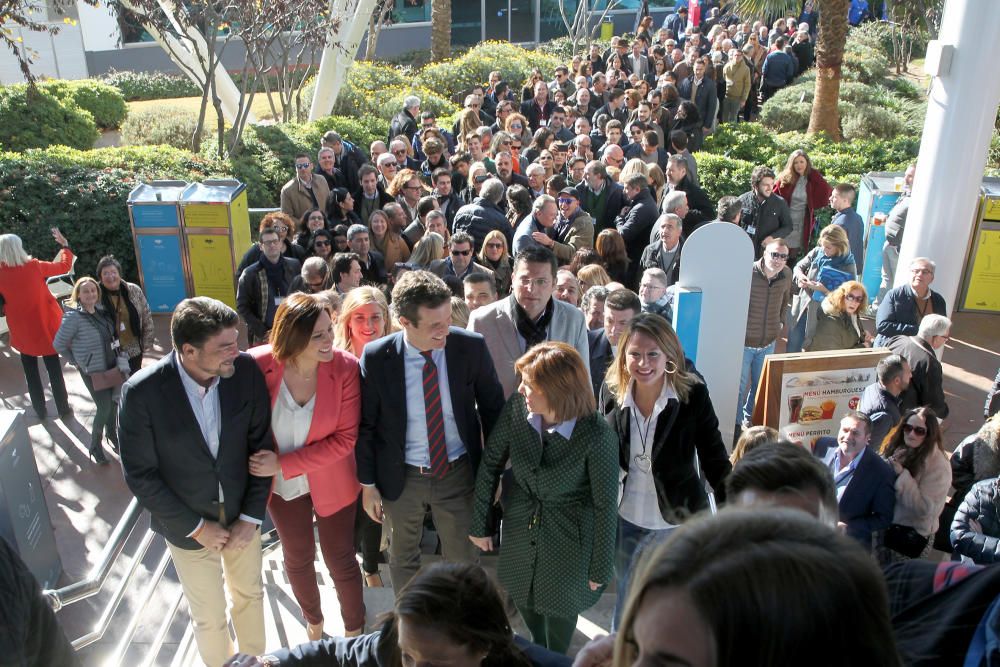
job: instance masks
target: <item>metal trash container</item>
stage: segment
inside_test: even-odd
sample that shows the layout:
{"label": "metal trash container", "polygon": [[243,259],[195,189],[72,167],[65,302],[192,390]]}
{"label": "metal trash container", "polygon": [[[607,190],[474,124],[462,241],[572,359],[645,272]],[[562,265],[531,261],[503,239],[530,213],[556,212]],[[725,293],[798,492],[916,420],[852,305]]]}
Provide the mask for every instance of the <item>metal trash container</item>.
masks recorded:
{"label": "metal trash container", "polygon": [[[865,233],[865,249],[863,273],[861,281],[864,285],[870,300],[874,300],[879,291],[881,282],[882,250],[885,238],[884,216],[889,213],[902,193],[902,184],[903,172],[873,172],[863,176],[858,189],[856,208],[864,223]],[[876,214],[880,214],[878,223],[873,225]]]}
{"label": "metal trash container", "polygon": [[148,184],[140,184],[130,193],[127,201],[141,286],[153,312],[172,312],[176,305],[188,295],[187,264],[184,248],[178,203],[181,193],[189,184],[184,181],[154,181]]}
{"label": "metal trash container", "polygon": [[252,242],[250,230],[246,186],[237,180],[207,180],[201,183],[192,183],[181,193],[180,202],[191,281],[191,294],[195,296],[209,296],[236,308],[236,267]]}
{"label": "metal trash container", "polygon": [[43,589],[56,588],[62,569],[44,494],[22,410],[0,410],[0,535],[20,556]]}
{"label": "metal trash container", "polygon": [[977,214],[977,219],[967,262],[966,261],[958,309],[965,311],[990,312],[1000,312],[1000,178],[986,178],[983,183]]}

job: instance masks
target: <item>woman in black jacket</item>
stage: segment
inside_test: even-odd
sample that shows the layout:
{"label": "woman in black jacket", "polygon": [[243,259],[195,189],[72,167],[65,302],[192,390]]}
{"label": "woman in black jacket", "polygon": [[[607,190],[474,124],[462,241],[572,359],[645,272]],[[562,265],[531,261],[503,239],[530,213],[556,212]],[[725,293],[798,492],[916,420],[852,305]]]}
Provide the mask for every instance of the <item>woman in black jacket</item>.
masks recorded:
{"label": "woman in black jacket", "polygon": [[326,214],[321,210],[316,207],[305,212],[298,224],[295,242],[302,250],[306,256],[311,256],[310,247],[313,231],[331,228],[327,221]]}
{"label": "woman in black jacket", "polygon": [[[616,562],[616,575],[620,583],[627,578],[636,546],[649,535],[670,529],[710,505],[702,479],[707,479],[719,500],[724,498],[723,482],[732,469],[708,391],[703,381],[688,369],[682,347],[672,327],[662,316],[644,313],[635,317],[619,340],[615,361],[609,369],[601,393],[600,408],[619,437],[619,463],[624,480],[620,504]],[[615,612],[615,627],[625,602],[619,592]]]}

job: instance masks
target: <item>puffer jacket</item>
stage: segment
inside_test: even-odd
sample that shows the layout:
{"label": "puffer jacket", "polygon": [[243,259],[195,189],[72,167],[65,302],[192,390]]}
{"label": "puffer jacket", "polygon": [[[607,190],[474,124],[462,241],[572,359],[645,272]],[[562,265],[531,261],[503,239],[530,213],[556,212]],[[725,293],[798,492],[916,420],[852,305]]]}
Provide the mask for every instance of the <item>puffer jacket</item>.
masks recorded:
{"label": "puffer jacket", "polygon": [[[1000,479],[992,478],[976,483],[965,497],[958,509],[951,525],[951,541],[956,553],[962,556],[963,561],[971,561],[978,564],[991,564],[1000,561]],[[970,525],[970,520],[976,520],[984,532],[975,532]]]}
{"label": "puffer jacket", "polygon": [[81,372],[89,374],[105,371],[115,365],[115,358],[111,348],[114,325],[103,306],[98,303],[94,315],[79,309],[69,309],[64,312],[62,323],[55,337],[53,345],[60,355],[79,368]]}
{"label": "puffer jacket", "polygon": [[952,484],[954,491],[941,512],[938,532],[935,538],[935,548],[947,552],[951,552],[950,527],[959,506],[969,491],[976,482],[1000,476],[1000,435],[988,422],[978,432],[967,437],[956,447],[950,459],[952,474]]}
{"label": "puffer jacket", "polygon": [[473,237],[475,250],[480,250],[486,237],[490,231],[497,230],[504,234],[510,249],[513,245],[513,229],[499,206],[491,201],[481,197],[476,197],[472,203],[463,206],[456,212],[453,224],[453,232],[464,231],[468,233]]}
{"label": "puffer jacket", "polygon": [[850,315],[845,312],[836,312],[828,297],[820,303],[820,312],[817,317],[815,332],[811,341],[804,347],[808,351],[840,350],[865,347],[864,342],[864,330],[859,314]]}
{"label": "puffer jacket", "polygon": [[753,266],[745,342],[745,346],[757,348],[766,347],[778,337],[783,326],[786,311],[791,298],[792,278],[791,270],[787,266],[769,280],[764,271],[763,265],[764,259],[759,259]]}

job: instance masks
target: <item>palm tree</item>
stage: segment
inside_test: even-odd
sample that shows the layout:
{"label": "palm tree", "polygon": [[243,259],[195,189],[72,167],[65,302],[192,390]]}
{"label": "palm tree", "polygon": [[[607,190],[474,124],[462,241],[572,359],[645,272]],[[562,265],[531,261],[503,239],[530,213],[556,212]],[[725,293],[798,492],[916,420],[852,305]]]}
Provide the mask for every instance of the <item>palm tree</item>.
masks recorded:
{"label": "palm tree", "polygon": [[448,58],[451,54],[451,0],[432,0],[431,9],[432,35],[431,50],[432,60],[439,61]]}
{"label": "palm tree", "polygon": [[[845,46],[849,27],[848,16],[851,0],[816,0],[819,15],[816,48],[816,78],[814,98],[808,130],[810,134],[824,132],[838,142],[841,138],[839,107],[839,95]],[[742,16],[782,16],[797,15],[802,5],[801,0],[734,0],[735,11]]]}

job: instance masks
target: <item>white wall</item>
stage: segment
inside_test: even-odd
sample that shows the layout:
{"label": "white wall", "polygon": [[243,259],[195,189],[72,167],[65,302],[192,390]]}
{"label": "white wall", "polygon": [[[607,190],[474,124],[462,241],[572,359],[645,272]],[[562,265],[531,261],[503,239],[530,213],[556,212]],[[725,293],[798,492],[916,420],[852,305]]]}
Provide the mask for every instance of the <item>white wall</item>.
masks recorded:
{"label": "white wall", "polygon": [[[12,31],[13,39],[22,38],[24,46],[38,53],[30,67],[33,75],[54,78],[71,79],[88,78],[88,73],[80,24],[74,25],[58,23],[59,34],[54,36],[47,33],[24,30],[12,23],[4,26]],[[24,83],[24,78],[16,59],[9,50],[2,50],[0,54],[0,84]]]}

